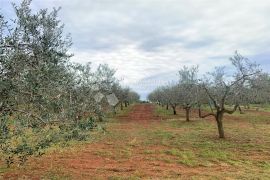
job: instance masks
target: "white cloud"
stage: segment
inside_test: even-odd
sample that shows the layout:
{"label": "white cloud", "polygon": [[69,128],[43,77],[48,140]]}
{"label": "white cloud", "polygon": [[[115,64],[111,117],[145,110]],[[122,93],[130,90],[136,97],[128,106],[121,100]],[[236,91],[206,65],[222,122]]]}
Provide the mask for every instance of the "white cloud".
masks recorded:
{"label": "white cloud", "polygon": [[[134,88],[145,94],[156,84],[155,78],[159,81],[174,79],[178,69],[185,65],[190,65],[195,64],[200,65],[201,72],[205,72],[218,65],[228,65],[228,59],[235,50],[239,50],[243,55],[254,58],[265,65],[269,67],[269,63],[264,57],[270,55],[270,22],[268,18],[270,15],[270,0],[264,0],[187,0],[91,0],[87,1],[83,0],[66,1],[62,0],[49,0],[43,1],[33,0],[33,7],[37,9],[56,6],[62,6],[60,13],[60,18],[66,25],[65,31],[72,33],[74,43],[73,50],[75,54],[72,60],[78,62],[92,61],[95,66],[100,63],[107,63],[117,70],[117,76],[124,79],[123,83],[131,85]],[[149,84],[152,81],[153,86],[142,86],[138,85],[147,82]],[[6,0],[0,0],[2,2]]]}

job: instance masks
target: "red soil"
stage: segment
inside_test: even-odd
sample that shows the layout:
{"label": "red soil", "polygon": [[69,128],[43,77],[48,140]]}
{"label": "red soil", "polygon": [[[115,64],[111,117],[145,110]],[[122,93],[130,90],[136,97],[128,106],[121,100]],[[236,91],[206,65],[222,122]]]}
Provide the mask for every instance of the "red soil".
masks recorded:
{"label": "red soil", "polygon": [[152,121],[157,121],[161,119],[160,117],[154,115],[154,107],[153,105],[145,104],[139,104],[141,105],[136,105],[132,108],[131,112],[124,116],[118,116],[118,120],[119,119],[123,122],[135,122],[142,123],[140,122],[148,123]]}
{"label": "red soil", "polygon": [[[67,175],[73,179],[106,179],[110,177],[129,177],[131,176],[136,177],[160,179],[167,178],[175,178],[180,177],[184,179],[190,176],[203,173],[205,167],[201,167],[191,168],[173,161],[168,163],[165,159],[170,159],[175,158],[163,153],[161,153],[169,147],[158,145],[154,145],[144,144],[144,141],[147,136],[140,136],[141,129],[145,128],[149,128],[149,124],[159,122],[161,118],[154,115],[154,106],[149,104],[142,104],[133,106],[131,112],[127,115],[119,117],[121,123],[117,123],[111,126],[108,130],[111,135],[117,134],[117,137],[106,134],[102,140],[98,140],[98,142],[86,144],[73,151],[58,152],[45,155],[39,158],[33,158],[28,161],[26,166],[21,169],[17,168],[13,171],[4,174],[3,179],[17,179],[23,177],[26,179],[40,179],[45,176],[45,178],[51,178],[56,175],[59,177]],[[211,172],[222,171],[226,171],[226,168],[217,166],[215,167],[211,167]],[[156,153],[147,153],[144,151],[150,151]]]}

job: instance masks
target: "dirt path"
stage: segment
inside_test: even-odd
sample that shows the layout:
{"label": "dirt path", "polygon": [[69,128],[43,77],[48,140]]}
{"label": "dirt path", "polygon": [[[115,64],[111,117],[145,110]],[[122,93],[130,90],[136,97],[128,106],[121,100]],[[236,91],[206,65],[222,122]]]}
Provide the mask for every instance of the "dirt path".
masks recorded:
{"label": "dirt path", "polygon": [[154,107],[153,105],[145,104],[141,104],[139,105],[135,105],[132,109],[130,113],[127,114],[129,115],[123,116],[119,116],[118,119],[119,119],[123,122],[143,123],[148,123],[152,121],[156,121],[160,120],[160,117],[154,115]]}

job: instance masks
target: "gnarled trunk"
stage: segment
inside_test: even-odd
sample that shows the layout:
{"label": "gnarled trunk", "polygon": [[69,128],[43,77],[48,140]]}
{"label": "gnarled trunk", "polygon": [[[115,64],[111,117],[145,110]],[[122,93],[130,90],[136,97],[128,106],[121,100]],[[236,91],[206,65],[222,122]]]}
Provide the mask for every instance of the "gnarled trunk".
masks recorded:
{"label": "gnarled trunk", "polygon": [[222,123],[224,112],[222,111],[217,111],[216,117],[214,118],[216,118],[217,126],[218,126],[219,138],[225,138],[224,130],[223,125],[223,121]]}

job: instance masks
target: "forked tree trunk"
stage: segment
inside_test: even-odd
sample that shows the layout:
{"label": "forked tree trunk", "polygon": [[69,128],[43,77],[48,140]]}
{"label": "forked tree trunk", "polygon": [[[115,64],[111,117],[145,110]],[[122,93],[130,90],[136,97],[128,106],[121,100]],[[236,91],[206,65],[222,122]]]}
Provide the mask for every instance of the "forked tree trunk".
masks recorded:
{"label": "forked tree trunk", "polygon": [[223,117],[224,112],[220,111],[218,111],[215,118],[216,118],[217,126],[218,126],[219,138],[225,138],[224,130],[223,125],[223,121],[222,123]]}
{"label": "forked tree trunk", "polygon": [[201,118],[205,118],[209,116],[214,116],[217,124],[219,136],[219,138],[225,138],[224,130],[223,126],[223,122],[222,122],[223,120],[224,110],[216,110],[218,111],[214,114],[215,113],[209,113],[205,115],[202,115],[201,110],[199,105],[199,117]]}
{"label": "forked tree trunk", "polygon": [[190,107],[186,107],[185,109],[186,113],[186,121],[190,121]]}

